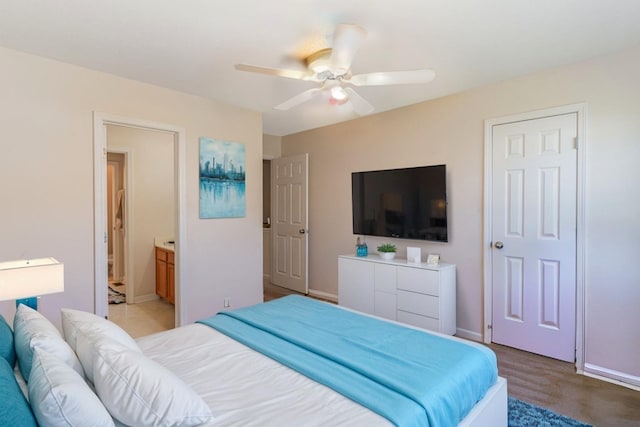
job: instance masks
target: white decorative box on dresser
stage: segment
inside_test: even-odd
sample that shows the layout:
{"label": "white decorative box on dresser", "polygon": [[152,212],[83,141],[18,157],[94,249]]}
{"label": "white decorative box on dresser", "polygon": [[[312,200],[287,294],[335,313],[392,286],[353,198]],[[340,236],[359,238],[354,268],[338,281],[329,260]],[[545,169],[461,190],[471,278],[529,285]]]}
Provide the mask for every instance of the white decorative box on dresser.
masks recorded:
{"label": "white decorative box on dresser", "polygon": [[339,305],[370,314],[450,335],[456,334],[456,265],[442,263],[436,266],[429,265],[425,263],[408,263],[406,259],[397,259],[386,261],[375,255],[360,257],[349,255],[342,255],[338,257],[339,267]]}

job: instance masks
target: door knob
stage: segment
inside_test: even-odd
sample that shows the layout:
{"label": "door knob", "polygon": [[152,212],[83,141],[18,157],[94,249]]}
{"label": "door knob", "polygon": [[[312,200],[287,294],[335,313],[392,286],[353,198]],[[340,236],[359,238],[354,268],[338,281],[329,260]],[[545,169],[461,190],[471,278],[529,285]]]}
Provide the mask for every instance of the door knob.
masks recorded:
{"label": "door knob", "polygon": [[306,234],[306,230],[304,229],[299,229],[299,234]]}
{"label": "door knob", "polygon": [[497,249],[502,249],[504,247],[503,242],[499,241],[497,242],[495,242],[494,247]]}

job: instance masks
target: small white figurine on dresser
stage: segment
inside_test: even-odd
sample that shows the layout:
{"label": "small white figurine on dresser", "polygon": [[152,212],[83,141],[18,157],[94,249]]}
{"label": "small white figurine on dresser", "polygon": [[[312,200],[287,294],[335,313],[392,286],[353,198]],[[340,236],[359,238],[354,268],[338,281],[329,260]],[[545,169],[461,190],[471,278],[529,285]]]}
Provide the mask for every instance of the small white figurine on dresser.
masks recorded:
{"label": "small white figurine on dresser", "polygon": [[407,247],[407,261],[411,263],[419,264],[421,261],[421,248],[417,247]]}

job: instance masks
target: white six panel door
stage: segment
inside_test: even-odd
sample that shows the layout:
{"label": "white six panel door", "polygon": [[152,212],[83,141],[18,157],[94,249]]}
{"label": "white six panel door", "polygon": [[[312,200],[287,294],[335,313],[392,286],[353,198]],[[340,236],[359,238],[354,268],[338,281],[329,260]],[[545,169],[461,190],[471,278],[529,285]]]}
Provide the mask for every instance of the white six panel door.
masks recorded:
{"label": "white six panel door", "polygon": [[557,116],[493,126],[492,227],[492,272],[493,292],[492,341],[498,343],[570,362],[575,360],[576,255],[577,131],[577,114],[566,114]]}
{"label": "white six panel door", "polygon": [[308,240],[307,236],[308,218],[308,201],[307,197],[308,187],[308,153],[272,160],[271,166],[272,228],[272,283],[287,288],[306,294],[308,293]]}

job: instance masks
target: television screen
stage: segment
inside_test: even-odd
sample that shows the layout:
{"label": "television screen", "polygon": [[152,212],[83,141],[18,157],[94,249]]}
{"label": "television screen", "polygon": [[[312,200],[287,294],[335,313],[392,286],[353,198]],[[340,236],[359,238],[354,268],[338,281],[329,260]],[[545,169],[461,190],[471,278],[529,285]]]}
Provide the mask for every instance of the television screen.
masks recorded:
{"label": "television screen", "polygon": [[377,171],[356,172],[352,173],[352,189],[353,233],[363,235],[448,242],[446,187],[446,165],[429,166]]}

